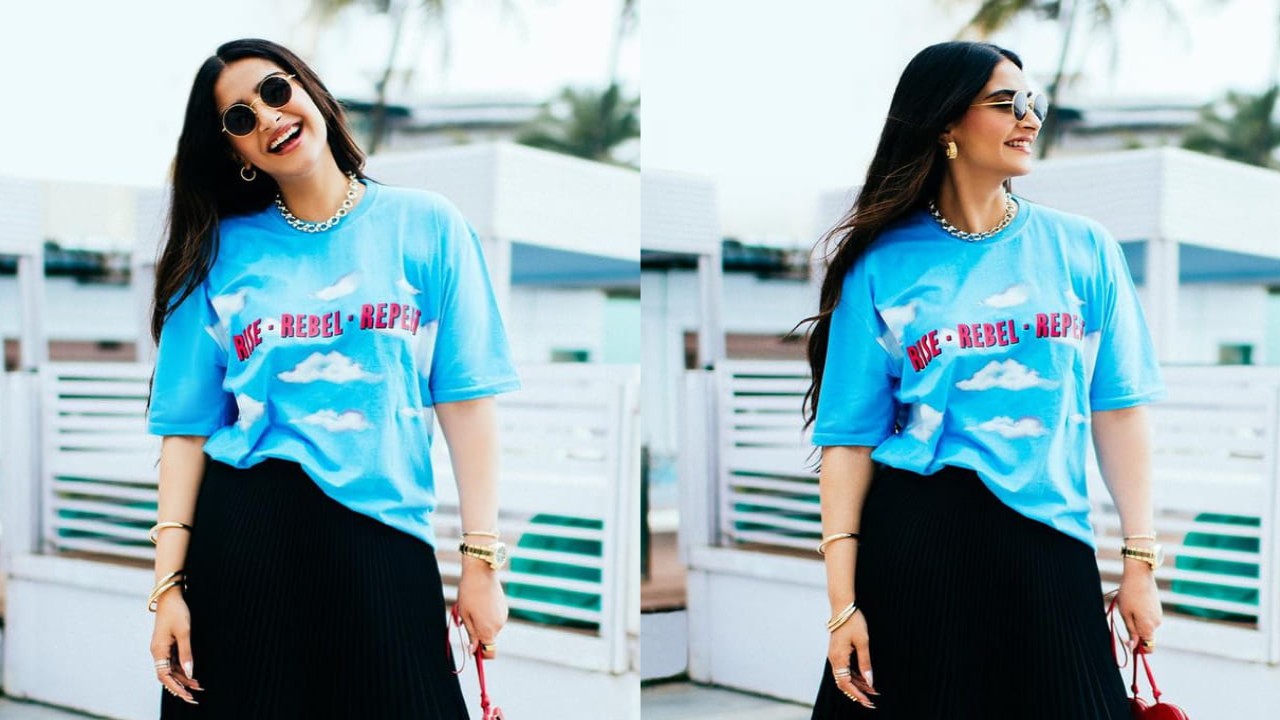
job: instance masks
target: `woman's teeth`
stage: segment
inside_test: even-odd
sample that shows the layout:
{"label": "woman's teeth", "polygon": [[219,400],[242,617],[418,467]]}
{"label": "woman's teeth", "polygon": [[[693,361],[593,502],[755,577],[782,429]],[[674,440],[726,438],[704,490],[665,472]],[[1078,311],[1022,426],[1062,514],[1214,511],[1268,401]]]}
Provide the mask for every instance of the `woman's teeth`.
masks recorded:
{"label": "woman's teeth", "polygon": [[276,150],[287,141],[296,136],[300,131],[300,125],[294,125],[291,129],[287,131],[271,143],[268,150],[273,151]]}

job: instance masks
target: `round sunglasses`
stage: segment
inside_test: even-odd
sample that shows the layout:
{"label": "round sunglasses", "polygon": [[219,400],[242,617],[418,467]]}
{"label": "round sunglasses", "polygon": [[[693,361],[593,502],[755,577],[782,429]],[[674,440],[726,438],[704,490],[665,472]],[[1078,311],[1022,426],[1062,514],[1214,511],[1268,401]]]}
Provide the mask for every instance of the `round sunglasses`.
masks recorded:
{"label": "round sunglasses", "polygon": [[973,104],[972,107],[983,106],[991,106],[1010,105],[1015,119],[1020,121],[1024,119],[1029,109],[1042,123],[1046,117],[1049,105],[1048,96],[1024,90],[1020,90],[1014,93],[1011,100]]}
{"label": "round sunglasses", "polygon": [[257,111],[253,107],[258,101],[271,108],[279,108],[288,103],[292,97],[292,85],[290,81],[296,75],[277,73],[268,76],[261,80],[255,91],[259,98],[250,104],[236,103],[225,109],[221,115],[222,131],[234,136],[241,137],[251,134],[258,125]]}

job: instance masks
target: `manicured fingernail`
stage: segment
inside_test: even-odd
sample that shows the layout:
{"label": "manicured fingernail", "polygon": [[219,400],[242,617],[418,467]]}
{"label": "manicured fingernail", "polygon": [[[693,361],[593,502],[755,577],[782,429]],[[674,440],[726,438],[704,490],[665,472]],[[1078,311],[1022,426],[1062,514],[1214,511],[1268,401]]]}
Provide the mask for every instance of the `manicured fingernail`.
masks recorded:
{"label": "manicured fingernail", "polygon": [[185,673],[188,678],[193,678],[193,661],[187,661],[182,664],[183,669]]}
{"label": "manicured fingernail", "polygon": [[874,687],[873,676],[872,672],[869,668],[865,674],[866,681],[869,686]]}

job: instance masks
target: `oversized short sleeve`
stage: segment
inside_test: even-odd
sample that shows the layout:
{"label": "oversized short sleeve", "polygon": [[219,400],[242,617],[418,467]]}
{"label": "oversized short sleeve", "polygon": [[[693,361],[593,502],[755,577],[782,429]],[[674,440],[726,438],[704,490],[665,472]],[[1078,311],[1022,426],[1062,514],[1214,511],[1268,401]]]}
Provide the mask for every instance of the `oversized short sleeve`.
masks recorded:
{"label": "oversized short sleeve", "polygon": [[894,392],[898,381],[893,358],[881,342],[884,333],[876,330],[881,324],[874,305],[864,263],[860,262],[846,274],[840,299],[833,313],[812,441],[815,446],[876,446],[893,434],[896,411]]}
{"label": "oversized short sleeve", "polygon": [[435,214],[441,246],[435,269],[438,280],[438,311],[427,391],[431,403],[463,401],[520,389],[520,385],[478,236],[472,227],[452,204],[442,200]]}
{"label": "oversized short sleeve", "polygon": [[219,320],[208,298],[205,283],[201,284],[178,304],[163,326],[157,350],[154,380],[147,424],[149,433],[156,435],[182,435],[207,436],[234,421],[237,415],[234,397],[222,389],[226,373],[227,357],[225,347],[216,340],[220,335]]}
{"label": "oversized short sleeve", "polygon": [[1093,329],[1098,331],[1096,352],[1089,390],[1090,406],[1093,411],[1114,410],[1151,402],[1162,398],[1166,395],[1153,344],[1128,266],[1119,243],[1100,226],[1095,231],[1098,243],[1099,269],[1097,279],[1096,305],[1089,313],[1093,319]]}

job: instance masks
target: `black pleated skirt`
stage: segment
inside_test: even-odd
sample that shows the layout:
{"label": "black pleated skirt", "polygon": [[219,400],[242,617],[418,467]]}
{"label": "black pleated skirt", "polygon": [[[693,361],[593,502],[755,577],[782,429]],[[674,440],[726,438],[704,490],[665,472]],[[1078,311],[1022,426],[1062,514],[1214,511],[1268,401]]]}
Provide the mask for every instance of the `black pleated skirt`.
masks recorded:
{"label": "black pleated skirt", "polygon": [[191,612],[194,676],[206,690],[192,692],[200,705],[191,705],[161,689],[161,719],[280,720],[296,718],[454,720],[468,718],[462,693],[446,652],[446,619],[441,577],[433,549],[421,540],[347,508],[328,496],[295,462],[272,458],[242,470],[207,457],[197,502],[187,560],[187,603]]}
{"label": "black pleated skirt", "polygon": [[[872,696],[874,711],[847,699],[834,684],[830,662],[825,663],[812,718],[816,720],[875,718],[882,720],[1117,720],[1130,717],[1124,684],[1112,655],[1095,552],[1088,545],[1010,508],[992,494],[973,470],[948,467],[929,477],[879,464],[864,506],[855,580],[856,595],[868,626],[871,661],[878,696]],[[857,674],[859,664],[855,656],[849,664]]]}

